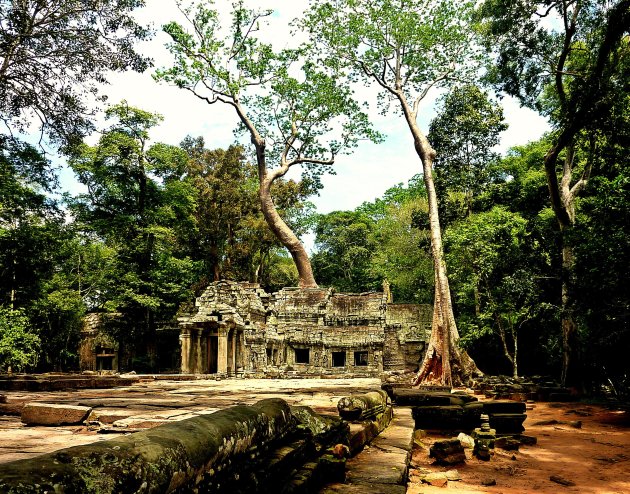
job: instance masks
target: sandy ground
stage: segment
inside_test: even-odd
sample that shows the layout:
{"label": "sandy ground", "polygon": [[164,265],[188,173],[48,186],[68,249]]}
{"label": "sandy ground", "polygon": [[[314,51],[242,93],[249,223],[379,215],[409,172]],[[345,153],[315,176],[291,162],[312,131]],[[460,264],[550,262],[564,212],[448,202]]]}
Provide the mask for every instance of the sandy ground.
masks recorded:
{"label": "sandy ground", "polygon": [[[444,492],[448,490],[460,493],[474,493],[519,494],[523,493],[554,494],[566,492],[585,494],[630,494],[630,413],[581,404],[566,404],[536,403],[527,413],[525,434],[537,437],[539,443],[534,446],[521,446],[519,451],[515,452],[496,449],[493,458],[487,463],[472,457],[471,450],[466,450],[467,464],[448,468],[434,466],[428,455],[429,446],[436,440],[445,438],[430,434],[422,440],[426,448],[414,449],[407,494]],[[449,470],[456,468],[463,480],[450,482],[444,487],[431,486],[418,482],[422,469],[436,472]],[[563,422],[582,421],[582,427],[578,429],[562,423],[551,425],[533,425],[538,422],[552,420]],[[575,486],[564,486],[549,480],[552,475],[574,482]],[[494,480],[497,484],[492,486],[485,486],[481,483]]]}

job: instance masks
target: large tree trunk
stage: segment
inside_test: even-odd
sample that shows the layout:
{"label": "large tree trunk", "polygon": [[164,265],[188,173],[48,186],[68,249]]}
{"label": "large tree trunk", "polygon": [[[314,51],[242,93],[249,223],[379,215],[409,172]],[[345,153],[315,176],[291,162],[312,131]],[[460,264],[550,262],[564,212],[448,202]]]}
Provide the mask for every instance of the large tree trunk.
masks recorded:
{"label": "large tree trunk", "polygon": [[415,385],[422,383],[433,383],[448,386],[464,383],[474,374],[481,374],[476,365],[466,352],[458,347],[459,336],[453,312],[450,291],[444,258],[436,192],[433,177],[433,163],[436,154],[417,124],[415,112],[411,108],[402,94],[399,94],[399,100],[414,141],[415,149],[422,163],[424,183],[427,190],[432,258],[434,263],[435,283],[434,310],[430,341],[421,367],[414,381]]}
{"label": "large tree trunk", "polygon": [[309,257],[301,241],[279,215],[275,206],[271,193],[271,188],[274,180],[280,177],[286,173],[269,175],[267,171],[265,153],[265,147],[264,140],[252,138],[256,147],[259,178],[259,197],[263,215],[269,227],[274,234],[287,249],[291,255],[298,271],[299,283],[299,288],[315,288],[318,286],[314,278]]}
{"label": "large tree trunk", "polygon": [[277,212],[271,193],[271,188],[275,180],[285,175],[290,167],[285,164],[270,174],[267,169],[266,160],[266,143],[264,139],[259,133],[253,123],[247,116],[239,102],[235,100],[233,105],[241,121],[250,132],[252,144],[255,146],[259,180],[259,197],[263,215],[270,229],[290,253],[298,271],[299,280],[298,284],[300,288],[314,288],[318,286],[314,278],[309,257],[302,243]]}
{"label": "large tree trunk", "polygon": [[578,364],[576,339],[577,340],[578,327],[574,315],[575,300],[573,287],[575,278],[575,269],[573,251],[572,247],[568,245],[566,231],[562,231],[562,268],[561,281],[562,285],[561,292],[562,296],[561,317],[562,341],[563,353],[561,380],[563,385],[574,385],[578,384],[577,380],[579,373],[577,370]]}
{"label": "large tree trunk", "polygon": [[[573,288],[575,277],[573,250],[569,242],[569,237],[568,233],[575,223],[575,197],[586,184],[589,177],[588,170],[576,184],[571,185],[574,154],[572,138],[563,135],[554,146],[550,149],[545,157],[545,169],[552,206],[559,226],[562,247],[561,296],[561,323],[563,352],[561,378],[562,385],[577,384],[578,375],[576,371],[577,362],[576,351],[576,343],[578,328],[574,316],[575,301]],[[566,150],[560,183],[557,175],[556,166],[560,152]]]}
{"label": "large tree trunk", "polygon": [[290,253],[298,270],[299,280],[299,287],[304,288],[315,288],[318,286],[314,278],[309,257],[303,245],[299,239],[279,215],[273,202],[270,189],[273,182],[266,178],[260,182],[259,195],[262,210],[264,217],[273,233],[287,249]]}

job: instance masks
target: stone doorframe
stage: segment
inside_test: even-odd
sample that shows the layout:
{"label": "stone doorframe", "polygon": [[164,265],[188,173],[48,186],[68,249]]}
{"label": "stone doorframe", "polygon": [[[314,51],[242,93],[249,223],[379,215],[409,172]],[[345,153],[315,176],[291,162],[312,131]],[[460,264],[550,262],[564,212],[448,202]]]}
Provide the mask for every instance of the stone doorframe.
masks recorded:
{"label": "stone doorframe", "polygon": [[[236,376],[243,368],[243,333],[244,327],[238,327],[233,321],[227,322],[208,321],[182,324],[180,332],[181,354],[181,374],[215,374],[223,376]],[[216,338],[216,344],[213,344],[212,338]]]}

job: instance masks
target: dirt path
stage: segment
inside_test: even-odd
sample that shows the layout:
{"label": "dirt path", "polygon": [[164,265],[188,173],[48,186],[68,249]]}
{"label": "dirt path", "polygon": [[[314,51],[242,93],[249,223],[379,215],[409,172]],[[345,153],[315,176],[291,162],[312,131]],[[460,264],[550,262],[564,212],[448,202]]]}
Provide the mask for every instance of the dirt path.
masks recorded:
{"label": "dirt path", "polygon": [[[554,494],[565,492],[585,494],[630,494],[630,413],[608,410],[604,408],[579,404],[561,404],[537,403],[527,414],[525,434],[538,437],[538,444],[534,446],[521,446],[520,451],[515,452],[496,449],[494,457],[487,463],[472,457],[472,451],[466,450],[468,460],[465,465],[454,466],[463,480],[449,482],[445,488],[420,483],[420,476],[423,469],[435,472],[450,470],[443,467],[433,466],[428,454],[429,445],[443,437],[430,435],[423,439],[424,449],[414,450],[407,493],[412,494],[440,492],[450,490],[462,493],[474,493],[519,494],[523,493]],[[549,480],[552,475],[573,482],[573,486],[565,486]],[[546,425],[533,425],[539,422],[555,420],[561,423]],[[582,428],[575,428],[567,423],[581,420]],[[493,480],[497,485],[485,486],[481,484]]]}

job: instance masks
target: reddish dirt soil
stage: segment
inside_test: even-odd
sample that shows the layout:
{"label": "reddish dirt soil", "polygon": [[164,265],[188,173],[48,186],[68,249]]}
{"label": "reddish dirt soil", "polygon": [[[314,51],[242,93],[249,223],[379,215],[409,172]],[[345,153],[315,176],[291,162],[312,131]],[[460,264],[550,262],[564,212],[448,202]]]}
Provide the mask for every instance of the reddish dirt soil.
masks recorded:
{"label": "reddish dirt soil", "polygon": [[[536,403],[527,412],[528,417],[524,425],[526,429],[524,434],[537,437],[538,443],[533,446],[521,446],[519,451],[515,452],[498,449],[490,461],[485,462],[472,457],[472,450],[466,449],[467,463],[446,468],[434,465],[428,455],[430,444],[445,437],[429,433],[422,441],[424,447],[414,449],[407,494],[434,493],[450,490],[462,493],[475,493],[516,494],[527,493],[548,494],[569,493],[592,494],[630,494],[630,414],[626,411],[611,410],[594,405],[570,404]],[[445,487],[438,487],[419,482],[423,471],[440,472],[456,469],[461,477],[461,481],[449,481]],[[574,486],[565,486],[549,480],[554,475],[572,482]],[[538,422],[552,420],[560,422],[552,425],[533,425]],[[572,427],[568,422],[582,421],[581,428]],[[483,486],[483,481],[495,480],[497,485]]]}

